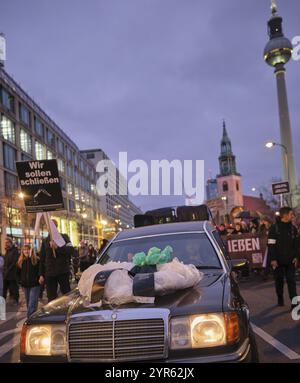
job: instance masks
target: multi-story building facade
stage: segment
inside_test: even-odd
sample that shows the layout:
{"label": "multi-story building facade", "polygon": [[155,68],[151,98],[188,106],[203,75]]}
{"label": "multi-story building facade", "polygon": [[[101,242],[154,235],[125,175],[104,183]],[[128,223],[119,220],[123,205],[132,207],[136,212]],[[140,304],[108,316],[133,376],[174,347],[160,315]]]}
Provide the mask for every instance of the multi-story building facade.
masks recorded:
{"label": "multi-story building facade", "polygon": [[206,199],[209,200],[214,199],[218,197],[218,189],[217,180],[211,178],[207,180],[206,189]]}
{"label": "multi-story building facade", "polygon": [[19,242],[32,240],[34,234],[33,230],[35,217],[31,214],[26,214],[23,203],[18,192],[19,188],[15,162],[35,159],[39,160],[48,159],[57,159],[63,194],[65,210],[52,214],[57,220],[61,231],[68,234],[76,246],[81,238],[98,246],[103,235],[103,227],[102,223],[107,217],[101,213],[101,202],[96,190],[97,175],[95,167],[79,149],[76,145],[17,83],[4,69],[0,66],[0,221],[2,245],[5,236],[11,235]]}
{"label": "multi-story building facade", "polygon": [[141,214],[141,210],[128,198],[127,182],[123,176],[104,151],[100,149],[95,149],[91,150],[85,150],[80,152],[93,163],[96,170],[97,171],[97,166],[99,162],[104,160],[109,161],[110,166],[103,166],[103,171],[97,172],[99,177],[104,177],[103,183],[105,187],[105,193],[100,197],[101,203],[101,210],[111,221],[116,223],[118,228],[121,229],[131,228],[133,225],[133,219],[135,214]]}

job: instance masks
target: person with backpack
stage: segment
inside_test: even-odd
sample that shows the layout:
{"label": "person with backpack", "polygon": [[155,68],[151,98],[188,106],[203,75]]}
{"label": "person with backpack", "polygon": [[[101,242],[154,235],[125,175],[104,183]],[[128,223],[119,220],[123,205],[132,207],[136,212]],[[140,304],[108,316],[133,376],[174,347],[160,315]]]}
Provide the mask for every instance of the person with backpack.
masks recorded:
{"label": "person with backpack", "polygon": [[[284,306],[284,278],[286,278],[290,300],[292,302],[294,297],[297,296],[295,273],[298,266],[299,256],[300,256],[299,235],[296,227],[292,224],[293,216],[293,210],[289,207],[282,207],[279,212],[279,217],[274,225],[271,226],[268,237],[268,250],[271,264],[274,274],[276,292],[279,306]],[[296,306],[292,303],[292,309]]]}
{"label": "person with backpack", "polygon": [[19,269],[20,283],[24,290],[26,303],[27,307],[27,319],[37,310],[38,306],[38,302],[40,290],[39,277],[39,257],[35,254],[30,245],[24,245],[21,250],[21,254],[18,260],[17,265]]}

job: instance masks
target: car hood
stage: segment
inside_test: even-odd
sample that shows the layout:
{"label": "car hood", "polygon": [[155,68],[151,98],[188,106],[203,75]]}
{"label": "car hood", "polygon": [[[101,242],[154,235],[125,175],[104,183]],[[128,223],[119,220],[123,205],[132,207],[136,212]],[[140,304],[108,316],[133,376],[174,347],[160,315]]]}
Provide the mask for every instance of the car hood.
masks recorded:
{"label": "car hood", "polygon": [[[219,312],[223,310],[223,301],[224,287],[228,276],[222,271],[216,270],[205,270],[203,278],[197,286],[155,298],[154,304],[144,304],[132,303],[113,308],[116,309],[157,308],[169,309],[172,316],[189,315],[200,313]],[[29,322],[43,322],[52,323],[66,321],[71,317],[79,314],[105,310],[111,310],[113,306],[107,305],[100,307],[93,306],[85,307],[79,293],[77,288],[70,293],[55,300],[46,305],[30,318]]]}

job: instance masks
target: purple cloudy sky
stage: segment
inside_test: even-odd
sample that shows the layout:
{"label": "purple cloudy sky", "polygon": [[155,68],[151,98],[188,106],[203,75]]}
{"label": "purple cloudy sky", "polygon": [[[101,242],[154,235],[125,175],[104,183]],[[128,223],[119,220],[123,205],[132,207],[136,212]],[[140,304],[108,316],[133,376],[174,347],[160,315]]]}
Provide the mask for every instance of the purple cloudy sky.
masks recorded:
{"label": "purple cloudy sky", "polygon": [[[112,159],[117,160],[119,151],[129,151],[129,159],[205,159],[206,176],[217,173],[222,130],[221,121],[225,118],[236,156],[238,169],[243,176],[244,194],[252,194],[251,187],[265,185],[281,172],[280,152],[277,148],[268,152],[263,146],[268,139],[279,140],[279,130],[275,81],[272,70],[263,62],[262,52],[267,40],[266,23],[270,15],[270,0],[87,0],[1,0],[0,28],[7,36],[7,58],[6,69],[82,149],[101,147]],[[288,66],[287,79],[293,135],[298,169],[300,169],[300,106],[299,102],[300,84],[300,61],[291,61]],[[289,38],[300,35],[300,0],[278,1],[279,11],[284,18],[284,31]],[[143,209],[174,203],[182,203],[182,198],[140,198],[134,199]]]}

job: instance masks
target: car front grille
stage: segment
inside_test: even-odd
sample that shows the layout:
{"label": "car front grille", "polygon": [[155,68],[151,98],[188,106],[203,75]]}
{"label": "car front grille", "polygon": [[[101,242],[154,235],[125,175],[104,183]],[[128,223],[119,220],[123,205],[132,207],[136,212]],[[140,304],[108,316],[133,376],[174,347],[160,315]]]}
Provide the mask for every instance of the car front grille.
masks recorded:
{"label": "car front grille", "polygon": [[68,335],[69,361],[135,361],[139,360],[160,359],[165,357],[166,350],[165,343],[165,322],[163,318],[152,318],[146,319],[121,320],[71,323],[69,327]]}

